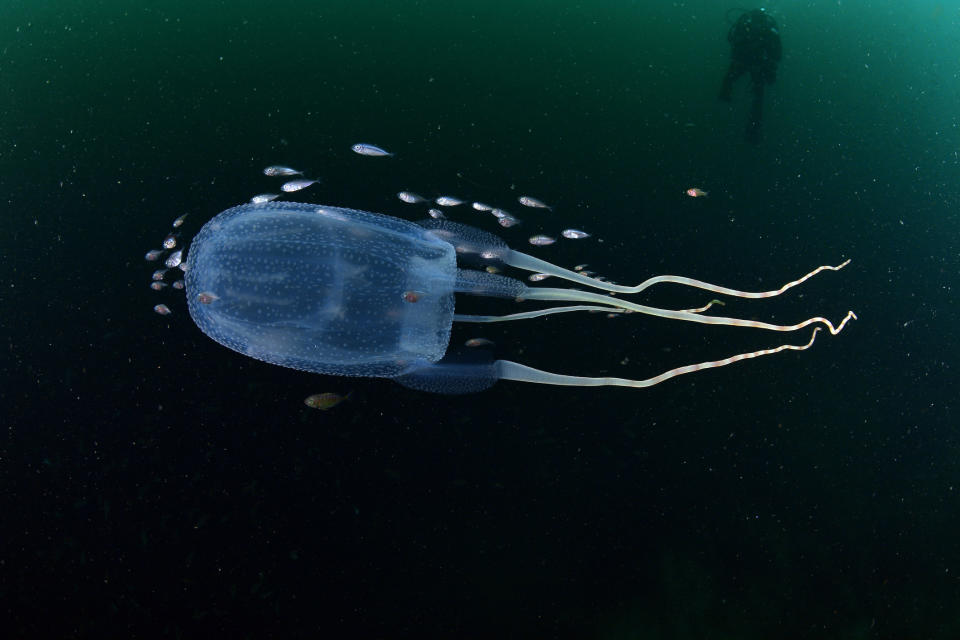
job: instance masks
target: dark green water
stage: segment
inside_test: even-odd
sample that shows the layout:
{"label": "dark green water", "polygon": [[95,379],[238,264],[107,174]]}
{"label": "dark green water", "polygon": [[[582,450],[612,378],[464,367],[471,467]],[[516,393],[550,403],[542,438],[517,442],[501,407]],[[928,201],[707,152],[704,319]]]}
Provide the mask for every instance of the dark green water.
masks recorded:
{"label": "dark green water", "polygon": [[[146,8],[118,2],[7,2],[0,10],[0,195],[3,199],[0,391],[0,626],[12,637],[915,638],[960,636],[959,464],[956,419],[958,236],[958,8],[935,2],[780,2],[771,7],[784,41],[777,83],[766,90],[762,143],[744,143],[749,82],[741,80],[729,105],[715,99],[728,59],[726,5],[700,0],[686,3],[622,2],[157,2]],[[723,314],[789,324],[819,314],[836,321],[850,308],[861,317],[836,337],[820,335],[814,347],[686,376],[647,390],[566,389],[502,382],[481,395],[439,396],[410,391],[390,381],[320,377],[261,364],[213,344],[192,325],[182,299],[150,291],[145,251],[156,246],[175,217],[188,211],[187,235],[215,213],[278,185],[259,172],[272,163],[292,164],[324,179],[302,199],[419,219],[425,210],[398,202],[396,191],[459,195],[510,208],[525,224],[505,231],[474,211],[452,211],[451,217],[500,234],[513,246],[566,266],[584,262],[617,282],[635,283],[657,273],[681,274],[743,289],[772,289],[822,264],[853,263],[770,301],[728,300]],[[666,369],[782,344],[783,334],[628,317],[571,314],[488,329],[456,328],[456,341],[482,334],[496,342],[495,355],[564,373],[645,378]],[[641,298],[669,309],[697,306],[712,296],[664,286]],[[586,228],[594,238],[532,249],[529,234]],[[302,406],[303,397],[325,391],[352,393],[349,401],[324,414]],[[384,145],[396,158],[366,159],[348,151],[358,141]],[[556,204],[554,213],[520,210],[521,193]],[[150,311],[161,300],[175,311],[164,319]],[[467,299],[470,310],[512,309]],[[710,192],[708,199],[683,196],[694,185]]]}

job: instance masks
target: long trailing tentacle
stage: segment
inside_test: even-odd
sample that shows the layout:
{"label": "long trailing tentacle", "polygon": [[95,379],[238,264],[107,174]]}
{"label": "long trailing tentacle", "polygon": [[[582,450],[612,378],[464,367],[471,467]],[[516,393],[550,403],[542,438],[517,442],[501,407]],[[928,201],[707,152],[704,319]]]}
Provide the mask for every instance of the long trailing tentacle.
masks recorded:
{"label": "long trailing tentacle", "polygon": [[[616,386],[636,388],[650,387],[675,377],[706,369],[723,367],[740,361],[790,350],[802,351],[810,348],[814,343],[817,333],[822,328],[818,327],[813,330],[809,341],[803,345],[784,344],[777,347],[739,354],[722,359],[678,367],[647,379],[636,380],[614,377],[589,377],[565,375],[548,372],[510,361],[502,360],[497,361],[498,378],[564,386]],[[836,330],[841,331],[848,317]]]}

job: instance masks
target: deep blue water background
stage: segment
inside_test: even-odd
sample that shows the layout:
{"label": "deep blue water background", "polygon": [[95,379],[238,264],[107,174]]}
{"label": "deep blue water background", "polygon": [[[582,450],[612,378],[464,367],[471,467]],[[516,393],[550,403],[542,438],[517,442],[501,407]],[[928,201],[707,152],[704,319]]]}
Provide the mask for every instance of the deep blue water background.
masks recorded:
{"label": "deep blue water background", "polygon": [[[781,27],[785,56],[765,106],[764,141],[756,148],[742,142],[749,97],[744,79],[729,106],[715,100],[727,59],[727,6],[713,2],[157,2],[146,8],[117,2],[31,2],[0,7],[0,195],[3,199],[0,391],[0,620],[14,637],[154,636],[709,638],[954,638],[960,635],[960,462],[956,417],[958,238],[958,6],[935,2],[778,2],[770,8]],[[305,199],[416,219],[424,214],[397,201],[396,190],[456,194],[510,207],[525,192],[556,204],[555,213],[522,212],[526,225],[501,235],[519,249],[533,232],[581,226],[596,237],[530,251],[566,266],[585,261],[619,283],[671,272],[745,289],[771,289],[821,264],[854,263],[773,301],[729,301],[725,314],[785,322],[855,310],[861,318],[837,337],[820,335],[816,347],[679,378],[649,390],[562,389],[505,382],[477,396],[447,397],[413,392],[388,381],[318,377],[257,363],[209,342],[189,320],[183,300],[150,292],[143,252],[157,245],[174,218],[187,211],[189,233],[217,212],[277,185],[259,172],[271,163],[290,163],[324,179]],[[483,330],[458,328],[458,341],[479,333],[497,341],[496,355],[562,373],[646,377],[672,367],[779,344],[781,335],[648,319],[569,315]],[[669,308],[703,304],[704,295],[667,287],[643,299]],[[303,397],[322,391],[352,392],[350,400],[326,414],[303,407]],[[358,140],[380,144],[399,154],[391,159],[361,158],[347,149]],[[457,218],[500,233],[489,219],[464,210]],[[150,311],[162,299],[175,310],[164,319]],[[705,200],[684,197],[691,185],[711,192]]]}

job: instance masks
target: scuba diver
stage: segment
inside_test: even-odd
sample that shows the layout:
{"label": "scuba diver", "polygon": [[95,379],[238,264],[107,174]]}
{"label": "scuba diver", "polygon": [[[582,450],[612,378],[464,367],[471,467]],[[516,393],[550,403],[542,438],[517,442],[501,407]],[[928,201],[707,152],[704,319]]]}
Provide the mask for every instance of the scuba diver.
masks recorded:
{"label": "scuba diver", "polygon": [[733,84],[742,74],[749,72],[751,77],[753,98],[750,116],[746,132],[747,141],[753,144],[759,143],[762,114],[762,103],[765,84],[771,84],[775,81],[777,64],[781,57],[781,42],[776,23],[763,9],[755,9],[743,13],[728,31],[727,38],[731,46],[731,60],[718,97],[724,101],[730,101]]}

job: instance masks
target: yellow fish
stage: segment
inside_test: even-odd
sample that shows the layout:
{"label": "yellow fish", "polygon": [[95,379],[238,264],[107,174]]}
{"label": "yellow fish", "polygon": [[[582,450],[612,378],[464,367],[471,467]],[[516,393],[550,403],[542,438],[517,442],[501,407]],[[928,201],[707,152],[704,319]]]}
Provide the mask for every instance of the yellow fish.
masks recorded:
{"label": "yellow fish", "polygon": [[334,392],[324,392],[326,393],[313,394],[304,399],[304,404],[309,407],[325,411],[334,407],[350,397],[348,393],[346,397]]}

